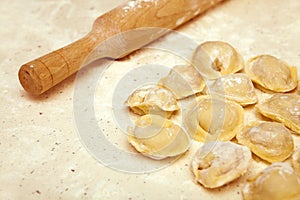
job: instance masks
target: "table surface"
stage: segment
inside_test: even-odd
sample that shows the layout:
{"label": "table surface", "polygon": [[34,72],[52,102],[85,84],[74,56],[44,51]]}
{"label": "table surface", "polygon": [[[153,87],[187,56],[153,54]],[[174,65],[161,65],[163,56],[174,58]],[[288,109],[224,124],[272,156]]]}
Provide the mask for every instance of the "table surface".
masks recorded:
{"label": "table surface", "polygon": [[[0,126],[0,199],[138,199],[221,199],[242,199],[241,190],[244,178],[238,180],[228,186],[215,190],[206,190],[194,183],[189,167],[190,154],[169,166],[153,173],[136,174],[121,172],[102,165],[88,152],[80,140],[74,118],[74,89],[78,82],[75,75],[39,97],[33,97],[27,94],[19,84],[17,74],[20,65],[74,41],[85,35],[90,29],[94,20],[103,13],[124,2],[124,0],[98,1],[94,0],[86,1],[73,0],[55,1],[27,0],[25,4],[23,0],[1,0],[0,5],[0,23],[2,28],[0,32],[1,43],[0,50],[1,69],[0,74],[0,111],[1,115]],[[228,42],[238,49],[243,56],[245,60],[260,54],[271,54],[298,68],[298,75],[300,75],[300,1],[290,0],[229,0],[177,29],[199,43],[210,40],[220,40]],[[170,66],[178,64],[179,60],[171,60],[162,54],[151,50],[142,50],[124,59],[113,62],[102,81],[107,86],[96,90],[110,97],[116,77],[121,77],[136,65],[146,63],[163,63]],[[111,105],[99,103],[100,99],[97,105],[105,110],[111,109]],[[111,122],[109,116],[97,116],[107,123]],[[95,94],[95,98],[102,98],[103,94]],[[95,67],[101,67],[101,62],[97,62]],[[299,141],[299,137],[294,135],[295,140]],[[299,148],[298,142],[295,148]]]}

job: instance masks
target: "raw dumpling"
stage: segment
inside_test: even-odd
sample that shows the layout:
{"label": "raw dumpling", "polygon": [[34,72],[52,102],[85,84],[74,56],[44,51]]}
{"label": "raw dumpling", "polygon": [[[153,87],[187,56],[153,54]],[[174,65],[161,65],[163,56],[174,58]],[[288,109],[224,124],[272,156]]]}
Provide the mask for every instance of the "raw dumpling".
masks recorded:
{"label": "raw dumpling", "polygon": [[223,76],[214,81],[208,88],[207,92],[210,94],[214,94],[218,96],[225,96],[226,99],[234,101],[238,103],[243,106],[244,106],[257,103],[257,96],[256,96],[253,84],[251,80],[247,75],[238,73],[239,74],[232,74]]}
{"label": "raw dumpling", "polygon": [[271,163],[283,161],[289,157],[293,152],[294,148],[294,144],[292,136],[289,130],[283,125],[279,123],[275,122],[255,122],[250,124],[243,128],[244,129],[237,134],[237,139],[239,143],[246,146],[250,148],[251,151],[259,157]]}
{"label": "raw dumpling", "polygon": [[298,148],[294,153],[292,157],[292,165],[296,173],[298,173],[299,176],[300,174],[300,148]]}
{"label": "raw dumpling", "polygon": [[172,68],[170,72],[167,76],[163,78],[159,81],[159,85],[161,85],[167,88],[172,91],[175,95],[177,99],[182,99],[189,96],[200,92],[204,89],[205,85],[205,81],[204,80],[200,74],[193,66],[180,65]]}
{"label": "raw dumpling", "polygon": [[276,92],[285,92],[293,90],[297,87],[297,71],[296,67],[290,67],[284,62],[270,55],[263,55],[252,58],[248,61],[246,66],[245,71],[253,81],[262,87],[269,90]]}
{"label": "raw dumpling", "polygon": [[211,41],[200,44],[195,51],[192,57],[192,64],[197,68],[201,75],[208,79],[214,79],[218,78],[222,75],[231,74],[240,71],[244,66],[244,62],[242,56],[229,44],[225,42],[219,41]]}
{"label": "raw dumpling", "polygon": [[137,120],[135,128],[129,128],[128,131],[129,132],[128,139],[129,143],[139,152],[148,157],[159,160],[164,158],[176,156],[181,154],[185,152],[189,148],[190,144],[190,139],[188,135],[182,128],[171,121],[158,115],[144,115]]}
{"label": "raw dumpling", "polygon": [[300,178],[296,175],[294,171],[290,165],[286,163],[274,163],[263,171],[256,177],[252,180],[251,180],[244,186],[243,190],[243,194],[244,200],[300,200]]}
{"label": "raw dumpling", "polygon": [[174,111],[180,110],[175,97],[172,92],[165,88],[155,85],[151,85],[149,86],[145,86],[139,89],[138,89],[130,95],[126,102],[127,106],[135,113],[139,115],[152,114],[158,114],[165,117],[170,117]]}
{"label": "raw dumpling", "polygon": [[197,182],[201,183],[204,187],[209,188],[216,188],[224,185],[236,179],[245,174],[250,163],[251,159],[251,152],[247,147],[236,144],[232,142],[213,142],[205,143],[198,151],[195,155],[192,161],[191,167],[192,171],[195,176]]}
{"label": "raw dumpling", "polygon": [[276,94],[271,97],[272,98],[267,99],[264,103],[257,105],[258,111],[263,115],[274,120],[282,123],[289,128],[295,132],[295,133],[300,134],[300,96],[296,94]]}
{"label": "raw dumpling", "polygon": [[216,140],[226,141],[230,140],[235,137],[238,130],[242,127],[244,119],[244,111],[242,107],[237,103],[220,98],[213,98],[209,96],[201,96],[197,98],[197,104],[189,111],[184,115],[184,124],[191,135],[194,139],[201,142],[209,140]]}

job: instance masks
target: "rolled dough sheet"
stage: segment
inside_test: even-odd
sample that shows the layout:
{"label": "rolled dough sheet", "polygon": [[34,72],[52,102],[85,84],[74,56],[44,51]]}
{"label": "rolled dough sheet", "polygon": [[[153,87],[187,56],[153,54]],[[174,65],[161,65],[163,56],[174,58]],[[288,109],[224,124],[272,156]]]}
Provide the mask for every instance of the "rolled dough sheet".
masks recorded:
{"label": "rolled dough sheet", "polygon": [[[193,181],[193,176],[190,171],[190,162],[194,153],[201,144],[195,142],[189,151],[174,163],[152,173],[136,174],[121,172],[102,165],[93,158],[80,141],[74,121],[74,96],[74,85],[82,85],[85,81],[89,81],[91,76],[104,65],[102,61],[96,62],[74,83],[74,76],[37,99],[29,97],[21,88],[16,77],[18,68],[23,63],[58,48],[83,36],[90,27],[92,22],[99,14],[99,10],[104,12],[126,0],[104,1],[92,0],[87,3],[80,1],[26,1],[26,10],[22,0],[11,1],[3,0],[0,4],[1,14],[0,23],[4,26],[0,33],[3,40],[0,49],[0,57],[2,62],[0,88],[2,93],[0,110],[4,115],[1,123],[0,160],[0,199],[126,199],[130,200],[151,199],[159,199],[197,200],[202,199],[221,200],[242,200],[241,189],[246,178],[267,165],[255,158],[249,171],[245,176],[222,188],[208,191]],[[298,67],[298,76],[300,71],[300,45],[299,41],[300,29],[300,1],[292,0],[229,0],[176,30],[199,44],[209,40],[220,40],[228,42],[238,49],[245,60],[260,54],[270,54]],[[174,36],[167,36],[122,60],[112,62],[97,81],[97,89],[90,94],[95,99],[94,109],[97,123],[103,130],[104,135],[115,147],[125,151],[133,151],[126,139],[113,113],[115,108],[112,100],[115,96],[121,105],[131,87],[115,90],[128,80],[133,87],[137,83],[152,82],[166,74],[169,68],[177,64],[182,64],[186,61],[173,53],[156,48],[168,41],[174,41]],[[245,122],[255,119],[258,114],[247,111]],[[143,69],[150,73],[136,77],[136,69]],[[299,136],[293,135],[296,144],[294,148],[300,148]],[[260,101],[270,96],[258,92]],[[181,47],[178,42],[173,43],[177,47]]]}

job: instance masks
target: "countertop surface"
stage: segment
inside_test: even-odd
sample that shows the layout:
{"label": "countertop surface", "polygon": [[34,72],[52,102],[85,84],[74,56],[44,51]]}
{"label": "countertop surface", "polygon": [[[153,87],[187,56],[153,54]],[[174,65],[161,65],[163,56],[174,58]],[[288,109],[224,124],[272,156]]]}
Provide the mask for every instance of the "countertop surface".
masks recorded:
{"label": "countertop surface", "polygon": [[[191,155],[186,155],[174,163],[160,170],[140,174],[123,172],[103,165],[95,159],[90,150],[86,149],[80,138],[84,133],[78,131],[78,119],[74,110],[76,87],[86,80],[97,69],[103,65],[102,60],[91,65],[91,71],[83,72],[83,78],[78,79],[75,74],[62,83],[38,97],[31,96],[24,91],[19,83],[17,74],[20,66],[33,59],[64,46],[84,36],[90,29],[94,20],[103,13],[125,2],[124,0],[99,1],[62,0],[64,1],[40,0],[15,1],[1,0],[0,5],[1,42],[0,51],[1,70],[0,75],[0,111],[1,115],[0,124],[0,199],[208,199],[242,199],[241,190],[245,178],[241,178],[230,185],[216,190],[206,190],[194,182],[189,168]],[[300,1],[290,0],[228,0],[177,29],[177,31],[183,33],[193,40],[199,43],[210,40],[220,40],[228,42],[238,49],[243,56],[245,60],[260,54],[271,54],[298,68],[298,77],[300,73]],[[138,65],[151,63],[171,66],[182,62],[181,60],[161,52],[149,49],[143,49],[123,59],[112,62],[100,80],[95,94],[91,94],[95,101],[96,122],[108,136],[109,140],[117,146],[125,141],[116,136],[118,126],[112,125],[114,118],[109,116],[113,107],[110,103],[118,82],[128,73]],[[299,148],[299,136],[293,135],[296,142],[295,148]]]}

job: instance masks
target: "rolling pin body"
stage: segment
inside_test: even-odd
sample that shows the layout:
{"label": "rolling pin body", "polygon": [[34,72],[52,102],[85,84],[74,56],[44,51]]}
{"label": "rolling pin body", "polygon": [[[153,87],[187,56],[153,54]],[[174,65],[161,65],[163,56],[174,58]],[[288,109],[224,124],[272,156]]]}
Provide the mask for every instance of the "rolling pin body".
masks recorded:
{"label": "rolling pin body", "polygon": [[[52,52],[25,64],[20,67],[19,74],[19,79],[21,84],[27,92],[36,95],[41,94],[79,70],[81,66],[83,66],[99,58],[110,57],[114,58],[121,57],[130,53],[140,47],[151,42],[161,36],[165,34],[170,30],[179,26],[223,0],[131,0],[96,19],[92,29],[85,37],[67,46]],[[141,34],[142,37],[135,36],[125,33],[137,29],[141,29],[135,33]],[[113,41],[108,38],[118,35],[120,40]],[[123,45],[132,46],[131,48],[119,48]],[[153,29],[146,29],[150,27],[156,27]],[[117,44],[107,44],[112,42]]]}

